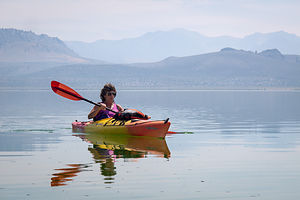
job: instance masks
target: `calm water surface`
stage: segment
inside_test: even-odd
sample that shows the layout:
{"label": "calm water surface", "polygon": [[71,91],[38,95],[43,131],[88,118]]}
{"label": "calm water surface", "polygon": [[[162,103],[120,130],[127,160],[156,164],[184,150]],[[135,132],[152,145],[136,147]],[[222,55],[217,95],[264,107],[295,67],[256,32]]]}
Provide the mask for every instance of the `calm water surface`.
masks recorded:
{"label": "calm water surface", "polygon": [[[116,101],[126,108],[136,108],[156,119],[170,118],[171,124],[170,130],[180,132],[193,132],[193,134],[179,134],[166,136],[166,140],[148,140],[137,138],[120,138],[95,135],[73,135],[70,123],[75,120],[87,120],[86,116],[92,106],[86,103],[70,101],[56,95],[50,91],[0,91],[0,199],[7,199],[120,199],[265,199],[300,199],[300,92],[242,91],[119,91]],[[97,102],[98,91],[78,91],[83,96]]]}

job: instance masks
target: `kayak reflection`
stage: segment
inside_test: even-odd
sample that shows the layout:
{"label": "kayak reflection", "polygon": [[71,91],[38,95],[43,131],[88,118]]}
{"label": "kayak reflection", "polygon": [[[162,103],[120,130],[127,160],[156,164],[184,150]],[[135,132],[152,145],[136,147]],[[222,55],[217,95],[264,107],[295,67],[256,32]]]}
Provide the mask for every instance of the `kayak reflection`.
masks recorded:
{"label": "kayak reflection", "polygon": [[[165,158],[169,158],[171,154],[168,147],[165,139],[144,137],[138,137],[126,136],[114,135],[95,133],[89,133],[85,134],[79,134],[73,135],[79,137],[83,140],[92,144],[88,149],[91,153],[95,162],[100,164],[100,172],[104,177],[104,184],[110,184],[114,182],[114,178],[117,174],[115,163],[117,159],[123,159],[127,161],[135,161],[140,158],[147,158],[147,156],[153,156]],[[75,177],[80,172],[87,169],[84,169],[90,166],[87,163],[86,165],[74,164],[62,169],[55,169],[61,171],[61,172],[53,174],[54,178],[51,178],[51,186],[59,186],[66,185],[66,181],[72,181],[72,177]]]}
{"label": "kayak reflection", "polygon": [[88,142],[93,144],[93,148],[101,149],[106,150],[105,152],[109,153],[109,155],[113,154],[117,158],[129,158],[144,157],[149,154],[155,155],[159,157],[163,157],[168,158],[170,157],[170,152],[166,143],[165,139],[145,137],[137,137],[122,135],[115,135],[95,133],[89,133],[81,135],[75,135]]}
{"label": "kayak reflection", "polygon": [[154,155],[159,157],[170,158],[170,152],[166,143],[164,139],[144,137],[120,136],[106,134],[92,133],[82,135],[77,135],[84,140],[94,145],[87,149],[91,152],[96,163],[100,163],[100,168],[101,174],[105,177],[104,179],[107,184],[113,183],[114,179],[113,176],[117,175],[115,164],[115,160],[121,158],[126,160],[131,159],[145,158],[149,155]]}

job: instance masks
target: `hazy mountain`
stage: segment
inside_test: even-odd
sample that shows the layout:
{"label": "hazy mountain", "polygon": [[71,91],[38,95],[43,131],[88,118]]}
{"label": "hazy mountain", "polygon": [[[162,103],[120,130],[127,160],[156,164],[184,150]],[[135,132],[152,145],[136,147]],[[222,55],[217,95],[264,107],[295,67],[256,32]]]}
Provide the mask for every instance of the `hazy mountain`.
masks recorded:
{"label": "hazy mountain", "polygon": [[236,38],[227,36],[215,37],[208,37],[195,32],[182,29],[177,29],[169,31],[162,31],[147,33],[139,37],[120,40],[100,40],[90,43],[74,41],[65,42],[69,47],[82,56],[90,58],[104,60],[109,62],[120,63],[147,62],[155,62],[171,56],[183,56],[198,55],[202,53],[213,52],[228,46],[239,49],[242,49],[254,51],[261,51],[267,49],[277,49],[285,54],[300,54],[300,37],[282,31],[271,33],[257,33],[241,38]]}
{"label": "hazy mountain", "polygon": [[7,78],[1,80],[0,86],[5,87],[13,87],[9,84],[13,83],[15,88],[16,86],[49,87],[50,80],[58,80],[79,88],[93,89],[97,89],[106,82],[111,82],[117,85],[118,88],[135,89],[139,88],[144,89],[148,88],[163,89],[188,89],[211,88],[263,88],[267,87],[278,88],[300,88],[300,56],[294,55],[283,55],[279,50],[275,49],[266,50],[259,53],[229,48],[225,48],[218,52],[182,57],[170,57],[159,62],[135,64],[106,64],[102,65],[78,64],[60,66],[40,71]]}
{"label": "hazy mountain", "polygon": [[13,29],[0,29],[0,62],[48,62],[71,63],[84,63],[88,60],[79,56],[72,50],[67,47],[64,42],[59,39],[54,37],[50,37],[44,34],[38,35],[30,31],[25,31]]}
{"label": "hazy mountain", "polygon": [[300,37],[296,35],[288,33],[283,31],[279,31],[279,32],[268,33],[262,34],[264,33],[257,33],[247,36],[240,40],[240,41],[237,47],[243,49],[251,50],[253,51],[257,50],[258,51],[262,51],[266,49],[275,49],[275,48],[281,51],[282,53],[287,54],[295,54],[299,55],[300,53]]}

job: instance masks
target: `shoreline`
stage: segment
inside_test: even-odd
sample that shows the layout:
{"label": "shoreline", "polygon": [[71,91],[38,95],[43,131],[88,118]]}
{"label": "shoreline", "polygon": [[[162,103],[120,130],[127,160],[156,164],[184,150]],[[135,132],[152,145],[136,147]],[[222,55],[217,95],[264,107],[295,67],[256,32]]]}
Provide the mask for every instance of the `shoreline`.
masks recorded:
{"label": "shoreline", "polygon": [[[118,91],[153,91],[180,91],[192,91],[243,91],[272,91],[277,92],[275,91],[282,92],[288,92],[286,91],[295,92],[300,92],[300,87],[289,87],[285,88],[275,87],[265,87],[261,88],[249,87],[245,88],[241,87],[234,88],[230,87],[223,87],[225,88],[217,87],[205,87],[207,88],[198,87],[187,89],[186,89],[179,87],[173,87],[167,88],[163,87],[159,88],[138,88],[140,87],[132,88],[125,88],[119,87]],[[46,88],[26,87],[0,87],[0,91],[48,91],[52,89],[50,88]],[[99,89],[78,88],[77,87],[76,91],[99,91]]]}

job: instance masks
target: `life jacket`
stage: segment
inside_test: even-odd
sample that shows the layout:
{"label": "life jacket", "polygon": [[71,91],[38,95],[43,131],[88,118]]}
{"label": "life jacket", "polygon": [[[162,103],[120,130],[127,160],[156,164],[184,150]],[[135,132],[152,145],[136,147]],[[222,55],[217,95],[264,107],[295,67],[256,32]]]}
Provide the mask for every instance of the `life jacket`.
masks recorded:
{"label": "life jacket", "polygon": [[[111,118],[114,117],[115,113],[108,110],[102,110],[100,111],[99,111],[97,115],[93,118],[93,121],[96,121],[107,118]],[[119,111],[116,104],[114,102],[112,110],[118,112],[119,112]]]}
{"label": "life jacket", "polygon": [[146,115],[139,111],[135,109],[126,109],[122,112],[118,112],[118,113],[114,115],[114,119],[121,120],[125,120],[138,119],[142,119],[147,120],[151,118],[150,116]]}

